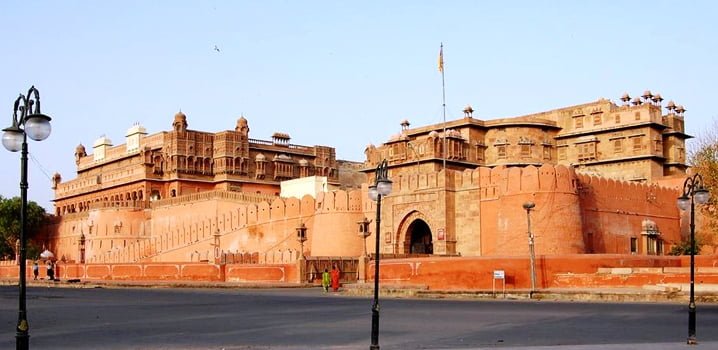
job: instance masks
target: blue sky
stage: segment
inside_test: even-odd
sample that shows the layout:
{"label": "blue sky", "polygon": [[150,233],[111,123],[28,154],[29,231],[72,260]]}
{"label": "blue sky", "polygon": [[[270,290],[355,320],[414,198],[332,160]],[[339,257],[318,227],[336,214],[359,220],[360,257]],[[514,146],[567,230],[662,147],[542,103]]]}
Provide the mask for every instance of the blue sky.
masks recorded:
{"label": "blue sky", "polygon": [[[718,25],[715,21],[718,4],[708,1],[333,1],[26,1],[0,1],[0,123],[10,124],[14,99],[34,84],[40,90],[43,112],[53,117],[53,133],[43,142],[30,141],[29,197],[51,211],[53,195],[48,177],[58,171],[65,181],[76,177],[73,150],[80,142],[88,148],[103,134],[120,145],[128,128],[139,121],[150,134],[170,129],[173,116],[180,109],[187,114],[190,129],[209,131],[231,130],[241,114],[248,118],[251,138],[268,139],[276,131],[289,133],[294,144],[334,146],[340,159],[363,161],[365,145],[382,143],[400,130],[400,120],[407,119],[415,126],[442,122],[441,76],[436,67],[439,45],[444,42],[447,119],[460,118],[462,108],[471,103],[478,119],[491,119],[516,116],[607,98],[616,101],[625,91],[634,96],[648,89],[685,106],[687,131],[695,136],[712,127],[718,114],[710,105],[718,97],[716,61],[718,57]],[[1,150],[0,159],[5,168],[0,175],[0,196],[19,196],[19,154]]]}

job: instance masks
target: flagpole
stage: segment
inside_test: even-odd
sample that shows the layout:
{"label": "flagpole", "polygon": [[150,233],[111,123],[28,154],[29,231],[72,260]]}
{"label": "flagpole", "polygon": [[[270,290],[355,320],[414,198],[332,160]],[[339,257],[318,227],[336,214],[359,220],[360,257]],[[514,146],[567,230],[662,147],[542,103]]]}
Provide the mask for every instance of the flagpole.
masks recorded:
{"label": "flagpole", "polygon": [[446,169],[446,156],[447,150],[446,127],[446,109],[445,88],[445,84],[443,54],[443,41],[440,47],[440,56],[439,69],[441,73],[442,77],[442,97],[443,119],[443,149],[442,156],[443,166],[444,172]]}

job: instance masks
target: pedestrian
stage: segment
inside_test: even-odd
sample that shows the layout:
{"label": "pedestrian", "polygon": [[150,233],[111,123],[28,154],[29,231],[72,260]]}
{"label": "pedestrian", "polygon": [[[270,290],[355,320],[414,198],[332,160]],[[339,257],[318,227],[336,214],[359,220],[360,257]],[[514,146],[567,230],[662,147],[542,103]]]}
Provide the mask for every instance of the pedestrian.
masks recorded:
{"label": "pedestrian", "polygon": [[38,278],[39,270],[39,266],[37,260],[35,260],[33,264],[32,268],[34,279],[35,280],[39,279]]}
{"label": "pedestrian", "polygon": [[48,260],[47,265],[47,273],[48,279],[54,281],[54,268],[53,264],[51,260]]}
{"label": "pedestrian", "polygon": [[323,273],[322,276],[322,284],[323,290],[325,293],[329,291],[330,279],[330,273],[327,271],[329,270],[325,268]]}
{"label": "pedestrian", "polygon": [[336,264],[334,264],[332,268],[331,275],[331,282],[332,288],[334,292],[337,292],[339,288],[339,284],[340,272]]}

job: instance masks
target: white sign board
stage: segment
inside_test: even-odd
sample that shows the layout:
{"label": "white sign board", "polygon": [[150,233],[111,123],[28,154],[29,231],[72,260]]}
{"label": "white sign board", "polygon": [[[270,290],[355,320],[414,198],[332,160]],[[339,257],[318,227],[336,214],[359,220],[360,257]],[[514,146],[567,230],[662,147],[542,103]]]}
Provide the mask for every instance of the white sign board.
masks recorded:
{"label": "white sign board", "polygon": [[503,270],[494,270],[493,273],[493,278],[496,279],[505,279],[505,271]]}

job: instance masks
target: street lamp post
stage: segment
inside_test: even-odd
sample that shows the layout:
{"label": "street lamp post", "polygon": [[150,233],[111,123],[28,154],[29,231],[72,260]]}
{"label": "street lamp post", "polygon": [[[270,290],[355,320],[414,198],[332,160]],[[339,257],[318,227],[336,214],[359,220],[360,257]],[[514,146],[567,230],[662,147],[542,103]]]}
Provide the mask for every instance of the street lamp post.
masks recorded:
{"label": "street lamp post", "polygon": [[21,151],[21,177],[20,181],[21,203],[20,219],[21,223],[20,232],[19,263],[19,305],[18,320],[16,328],[16,349],[21,350],[29,349],[29,328],[26,309],[26,259],[27,193],[28,186],[27,177],[27,168],[28,152],[27,137],[37,141],[41,141],[47,138],[51,132],[50,117],[45,115],[41,114],[39,92],[33,85],[28,91],[27,95],[20,94],[14,104],[13,118],[11,127],[3,129],[2,143],[5,148],[12,152]]}
{"label": "street lamp post", "polygon": [[372,318],[371,341],[370,350],[377,350],[381,348],[378,343],[379,327],[379,302],[378,298],[379,290],[379,275],[380,253],[380,225],[381,201],[382,197],[390,194],[392,189],[392,182],[388,177],[388,163],[385,158],[377,167],[375,173],[375,184],[369,187],[369,198],[377,203],[376,217],[375,254],[374,289],[374,297],[372,309]]}
{"label": "street lamp post", "polygon": [[529,296],[531,299],[536,287],[535,261],[534,242],[534,236],[531,230],[531,226],[530,211],[535,207],[535,203],[529,201],[523,204],[523,208],[526,210],[527,214],[528,241],[529,245],[530,260],[531,288],[529,294]]}
{"label": "street lamp post", "polygon": [[700,174],[696,174],[687,178],[684,183],[682,195],[677,200],[677,204],[680,210],[690,210],[690,290],[689,309],[688,332],[687,344],[693,345],[697,344],[696,335],[696,306],[694,296],[695,264],[695,252],[696,248],[695,235],[695,218],[694,213],[695,201],[699,204],[704,204],[708,202],[710,195],[709,191],[705,189],[702,178]]}

